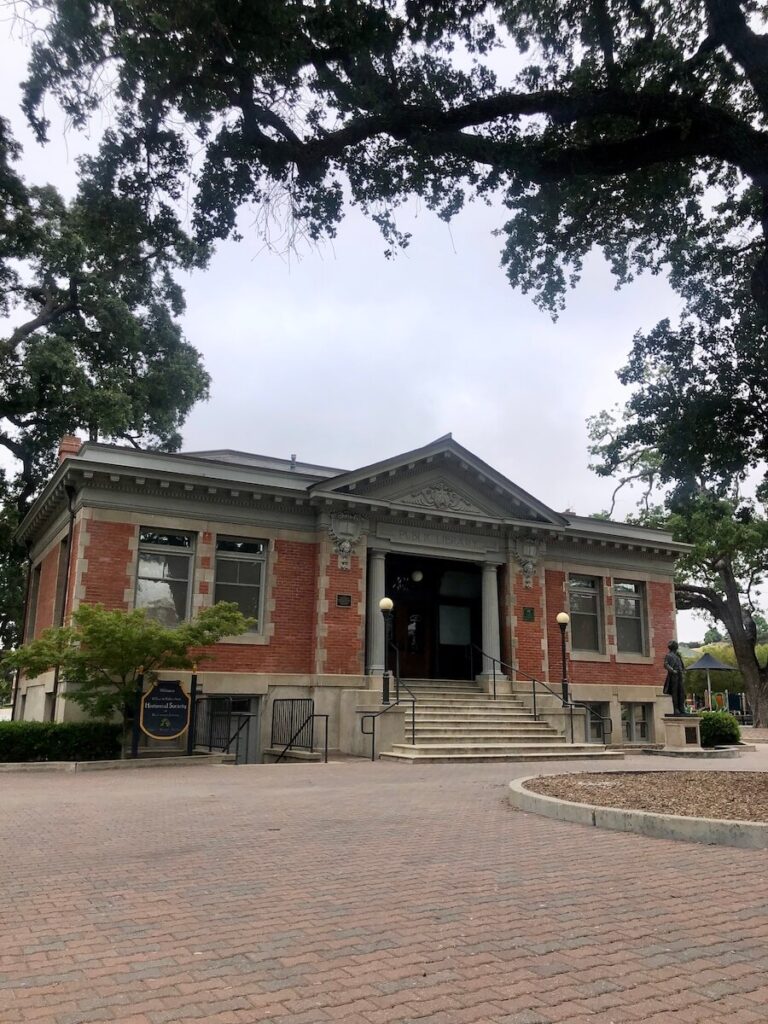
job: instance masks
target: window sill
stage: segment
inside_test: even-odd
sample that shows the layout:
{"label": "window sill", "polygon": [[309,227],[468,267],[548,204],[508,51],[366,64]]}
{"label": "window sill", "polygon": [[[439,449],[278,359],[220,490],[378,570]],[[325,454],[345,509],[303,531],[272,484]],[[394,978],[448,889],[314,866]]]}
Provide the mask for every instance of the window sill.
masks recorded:
{"label": "window sill", "polygon": [[626,653],[616,653],[616,664],[623,664],[652,665],[656,662],[653,656],[645,655]]}
{"label": "window sill", "polygon": [[579,662],[595,662],[606,663],[610,662],[610,654],[593,651],[583,651],[579,650],[570,652],[570,657],[572,661]]}
{"label": "window sill", "polygon": [[223,638],[217,643],[231,645],[246,645],[251,646],[268,645],[270,641],[270,637],[263,633],[248,633],[235,636]]}

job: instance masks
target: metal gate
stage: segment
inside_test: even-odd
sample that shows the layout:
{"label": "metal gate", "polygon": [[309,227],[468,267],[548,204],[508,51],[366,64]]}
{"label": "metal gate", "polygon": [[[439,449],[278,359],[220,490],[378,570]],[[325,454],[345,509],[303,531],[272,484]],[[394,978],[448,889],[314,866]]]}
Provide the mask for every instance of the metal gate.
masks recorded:
{"label": "metal gate", "polygon": [[233,707],[233,698],[229,696],[210,696],[197,698],[195,710],[194,742],[195,748],[236,754],[236,764],[247,763],[252,759],[249,755],[252,744],[256,737],[259,716],[257,712],[239,710]]}
{"label": "metal gate", "polygon": [[272,725],[270,746],[290,749],[294,748],[314,750],[314,699],[298,698],[296,699],[274,699],[272,707]]}

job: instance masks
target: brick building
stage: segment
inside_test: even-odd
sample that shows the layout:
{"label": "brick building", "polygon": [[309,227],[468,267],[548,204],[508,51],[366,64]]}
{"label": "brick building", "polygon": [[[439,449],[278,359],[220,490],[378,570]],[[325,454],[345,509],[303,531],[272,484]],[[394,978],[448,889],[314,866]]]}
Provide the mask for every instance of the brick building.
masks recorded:
{"label": "brick building", "polygon": [[[404,680],[465,681],[477,690],[527,701],[533,676],[559,693],[562,670],[559,612],[568,611],[567,656],[573,696],[613,722],[610,743],[652,741],[670,701],[661,692],[665,646],[676,630],[672,568],[681,548],[667,533],[553,511],[447,436],[423,447],[352,472],[226,450],[171,455],[64,439],[58,469],[22,523],[18,534],[29,550],[31,571],[25,637],[64,621],[81,601],[125,609],[142,606],[169,625],[218,600],[234,600],[256,621],[250,633],[220,643],[201,664],[199,678],[205,695],[229,695],[262,716],[255,756],[269,743],[270,702],[277,696],[314,696],[318,709],[330,713],[331,748],[358,750],[356,711],[378,701],[385,655],[384,621],[377,605],[385,594],[394,600],[393,633]],[[75,718],[80,713],[52,675],[19,681],[15,717],[35,720]],[[562,731],[554,699],[551,720]]]}

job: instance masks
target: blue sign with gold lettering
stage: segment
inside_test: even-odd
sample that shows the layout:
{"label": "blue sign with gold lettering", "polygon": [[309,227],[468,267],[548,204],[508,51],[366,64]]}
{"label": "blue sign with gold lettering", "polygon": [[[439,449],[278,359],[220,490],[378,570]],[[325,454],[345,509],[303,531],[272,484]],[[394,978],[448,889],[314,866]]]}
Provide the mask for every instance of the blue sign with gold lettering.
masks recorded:
{"label": "blue sign with gold lettering", "polygon": [[190,718],[190,697],[183,689],[180,680],[157,680],[141,699],[140,720],[140,727],[145,734],[155,739],[170,740],[179,737],[188,729]]}

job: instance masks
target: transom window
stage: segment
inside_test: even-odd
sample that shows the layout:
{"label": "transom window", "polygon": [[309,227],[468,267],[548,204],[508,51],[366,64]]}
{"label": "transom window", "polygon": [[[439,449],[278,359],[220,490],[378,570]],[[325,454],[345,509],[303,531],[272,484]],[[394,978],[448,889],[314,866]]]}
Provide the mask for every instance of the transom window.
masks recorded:
{"label": "transom window", "polygon": [[160,622],[167,627],[175,627],[188,617],[194,541],[194,534],[141,528],[139,548],[135,606],[139,608],[146,608],[148,616]]}
{"label": "transom window", "polygon": [[614,580],[614,603],[617,632],[617,651],[625,653],[647,654],[646,636],[645,593],[644,583],[639,582]]}
{"label": "transom window", "polygon": [[215,601],[234,602],[245,616],[254,620],[249,631],[256,633],[262,630],[262,601],[266,555],[268,547],[268,541],[242,538],[218,536],[216,547]]}
{"label": "transom window", "polygon": [[570,575],[569,580],[569,603],[571,619],[571,644],[573,650],[599,652],[603,651],[601,601],[601,580],[597,577],[578,575]]}

